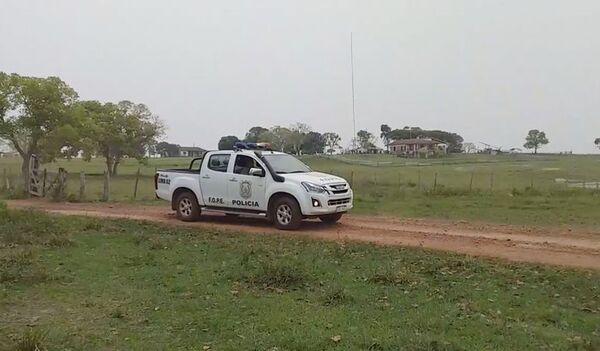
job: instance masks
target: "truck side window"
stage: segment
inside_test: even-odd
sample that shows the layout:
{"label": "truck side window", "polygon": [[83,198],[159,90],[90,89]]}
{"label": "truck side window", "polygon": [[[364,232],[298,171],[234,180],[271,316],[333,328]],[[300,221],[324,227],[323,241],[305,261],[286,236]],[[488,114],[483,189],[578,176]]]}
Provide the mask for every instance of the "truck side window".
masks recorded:
{"label": "truck side window", "polygon": [[198,159],[194,159],[190,165],[190,170],[193,171],[197,171],[199,172],[201,168],[202,163],[202,159],[200,158]]}
{"label": "truck side window", "polygon": [[234,166],[234,174],[249,175],[251,167],[252,168],[258,168],[262,169],[262,167],[251,157],[243,155],[237,155],[236,158]]}
{"label": "truck side window", "polygon": [[229,163],[230,155],[226,154],[215,154],[210,157],[208,165],[208,168],[214,171],[221,172],[227,172],[228,165]]}

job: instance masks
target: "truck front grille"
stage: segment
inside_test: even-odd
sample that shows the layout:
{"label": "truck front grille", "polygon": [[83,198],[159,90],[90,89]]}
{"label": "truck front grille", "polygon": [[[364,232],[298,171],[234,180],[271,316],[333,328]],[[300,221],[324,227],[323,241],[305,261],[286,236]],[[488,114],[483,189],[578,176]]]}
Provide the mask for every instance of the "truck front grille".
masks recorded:
{"label": "truck front grille", "polygon": [[348,192],[349,188],[348,184],[342,183],[338,184],[333,184],[328,186],[329,190],[332,194],[344,194]]}
{"label": "truck front grille", "polygon": [[339,199],[329,200],[328,203],[329,206],[334,206],[346,204],[350,202],[350,198],[341,198],[343,199]]}

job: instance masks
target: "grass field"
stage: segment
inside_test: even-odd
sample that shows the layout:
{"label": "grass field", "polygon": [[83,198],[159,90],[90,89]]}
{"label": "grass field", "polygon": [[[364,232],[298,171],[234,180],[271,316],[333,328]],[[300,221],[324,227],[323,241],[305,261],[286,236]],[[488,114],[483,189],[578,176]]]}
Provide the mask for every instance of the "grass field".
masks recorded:
{"label": "grass field", "polygon": [[36,344],[40,349],[91,350],[101,349],[148,350],[479,350],[485,349],[504,350],[546,349],[600,350],[600,273],[507,263],[415,249],[380,247],[364,244],[325,242],[278,235],[251,235],[193,229],[173,228],[139,222],[70,217],[55,217],[28,211],[10,211],[0,207],[0,349],[33,350]]}
{"label": "grass field", "polygon": [[[369,214],[379,213],[400,216],[479,220],[506,223],[584,225],[600,226],[600,183],[593,183],[600,180],[600,156],[560,155],[454,155],[438,159],[409,160],[388,155],[344,155],[328,158],[311,156],[303,157],[304,161],[315,169],[340,175],[352,182],[356,195],[355,212]],[[156,168],[187,166],[190,160],[185,158],[151,159],[144,166],[133,160],[126,160],[121,167],[119,176],[111,181],[111,199],[115,201],[132,201],[136,169],[142,167],[137,200],[152,203],[154,198],[152,177]],[[85,201],[98,201],[102,196],[104,163],[99,159],[89,163],[78,160],[64,160],[46,166],[50,172],[64,166],[69,172],[68,190],[71,200],[78,200],[80,171],[85,171],[87,181]],[[18,159],[0,159],[0,167],[16,177],[19,168]],[[571,188],[564,182],[557,183],[556,179],[585,181],[588,189]]]}

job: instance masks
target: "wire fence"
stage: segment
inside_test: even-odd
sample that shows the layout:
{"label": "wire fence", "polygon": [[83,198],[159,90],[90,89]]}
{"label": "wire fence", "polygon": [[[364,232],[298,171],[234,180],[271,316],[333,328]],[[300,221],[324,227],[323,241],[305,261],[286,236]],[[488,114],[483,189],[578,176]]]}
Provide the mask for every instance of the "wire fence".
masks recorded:
{"label": "wire fence", "polygon": [[[454,196],[473,194],[484,192],[493,193],[533,193],[563,191],[600,193],[600,181],[591,177],[581,178],[563,178],[543,177],[533,172],[498,172],[445,170],[441,171],[424,167],[409,168],[364,167],[360,169],[352,167],[341,169],[318,169],[318,170],[345,178],[351,185],[356,195],[372,195],[383,196],[393,194],[397,191]],[[83,170],[79,172],[56,171],[50,172],[45,169],[40,172],[41,196],[57,201],[81,202],[86,201],[151,201],[155,199],[154,188],[154,179],[152,169],[143,169],[131,169],[128,173],[112,177],[106,172],[87,172]],[[9,168],[4,168],[1,173],[0,190],[4,197],[15,198],[24,196],[24,181],[20,174]]]}

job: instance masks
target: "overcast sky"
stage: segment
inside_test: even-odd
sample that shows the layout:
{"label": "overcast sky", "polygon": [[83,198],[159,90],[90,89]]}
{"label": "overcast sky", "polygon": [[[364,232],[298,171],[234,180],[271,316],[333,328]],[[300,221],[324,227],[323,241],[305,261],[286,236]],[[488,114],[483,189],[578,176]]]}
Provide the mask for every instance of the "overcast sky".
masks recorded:
{"label": "overcast sky", "polygon": [[600,135],[600,0],[498,0],[284,1],[162,1],[0,0],[0,71],[38,76],[59,76],[78,91],[81,98],[108,101],[128,100],[145,103],[168,124],[167,140],[181,144],[215,148],[220,136],[232,134],[241,137],[252,126],[288,125],[300,120],[318,131],[337,131],[347,146],[352,135],[352,113],[350,51],[350,32],[354,33],[356,129],[366,129],[378,135],[382,122],[398,128],[408,126],[455,131],[471,142],[485,142],[506,148],[520,147],[529,128],[545,130],[551,142],[544,150],[553,151],[597,152],[592,141]]}

